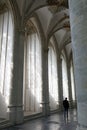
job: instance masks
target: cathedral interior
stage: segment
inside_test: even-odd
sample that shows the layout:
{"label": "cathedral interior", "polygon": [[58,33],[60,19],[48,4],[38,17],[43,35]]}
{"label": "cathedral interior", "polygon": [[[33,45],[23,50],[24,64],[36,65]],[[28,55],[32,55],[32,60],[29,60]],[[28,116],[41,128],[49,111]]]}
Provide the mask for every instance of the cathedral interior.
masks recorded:
{"label": "cathedral interior", "polygon": [[[0,0],[0,129],[7,130],[55,130],[87,130],[87,0],[25,0]],[[70,106],[69,109],[69,122],[64,121],[65,125],[63,123],[63,106],[62,101],[67,97]],[[27,127],[23,128],[15,127],[25,124],[23,123],[27,122],[26,126]],[[57,120],[63,125],[63,127],[59,127]],[[53,128],[49,125],[53,123],[55,125]],[[41,122],[45,122],[42,125]],[[72,121],[71,116],[73,119]]]}

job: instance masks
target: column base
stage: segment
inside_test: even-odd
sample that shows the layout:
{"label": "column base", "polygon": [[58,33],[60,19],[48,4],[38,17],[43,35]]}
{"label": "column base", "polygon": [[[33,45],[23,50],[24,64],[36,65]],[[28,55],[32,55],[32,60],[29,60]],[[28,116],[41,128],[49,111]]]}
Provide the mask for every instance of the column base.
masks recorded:
{"label": "column base", "polygon": [[50,110],[49,103],[42,103],[43,109],[43,115],[45,116],[49,116],[50,114]]}
{"label": "column base", "polygon": [[22,106],[9,106],[9,110],[8,113],[9,119],[12,124],[18,124],[23,123],[23,120],[24,118]]}
{"label": "column base", "polygon": [[16,124],[18,124],[23,123],[24,117],[24,112],[22,107],[17,107],[16,116]]}
{"label": "column base", "polygon": [[62,104],[60,102],[59,106],[59,110],[62,111],[64,110],[62,109],[64,109]]}
{"label": "column base", "polygon": [[87,126],[77,125],[77,126],[76,130],[87,130]]}

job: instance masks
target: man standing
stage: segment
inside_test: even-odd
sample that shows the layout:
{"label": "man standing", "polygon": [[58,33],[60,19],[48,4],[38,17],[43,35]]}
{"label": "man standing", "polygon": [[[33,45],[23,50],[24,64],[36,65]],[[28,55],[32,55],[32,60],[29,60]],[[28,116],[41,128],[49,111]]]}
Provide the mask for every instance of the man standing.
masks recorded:
{"label": "man standing", "polygon": [[68,120],[68,115],[69,103],[66,96],[65,100],[64,101],[63,99],[63,102],[64,112],[64,116],[66,119],[66,116]]}

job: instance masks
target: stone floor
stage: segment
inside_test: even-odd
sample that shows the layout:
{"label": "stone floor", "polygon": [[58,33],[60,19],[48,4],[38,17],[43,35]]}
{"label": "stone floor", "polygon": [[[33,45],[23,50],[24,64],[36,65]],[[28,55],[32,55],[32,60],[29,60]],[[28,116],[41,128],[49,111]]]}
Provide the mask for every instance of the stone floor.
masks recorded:
{"label": "stone floor", "polygon": [[46,118],[40,118],[35,120],[29,121],[21,125],[18,125],[10,128],[4,129],[2,130],[76,130],[77,123],[76,110],[70,110],[69,113],[68,121],[66,118],[65,120],[62,112],[61,112],[57,114],[53,114],[50,116]]}

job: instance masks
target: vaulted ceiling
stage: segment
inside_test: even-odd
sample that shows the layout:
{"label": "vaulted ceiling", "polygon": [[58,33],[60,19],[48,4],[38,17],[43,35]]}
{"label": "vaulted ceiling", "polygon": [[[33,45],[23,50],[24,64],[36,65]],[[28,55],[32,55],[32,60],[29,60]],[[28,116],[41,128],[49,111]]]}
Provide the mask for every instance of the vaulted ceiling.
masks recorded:
{"label": "vaulted ceiling", "polygon": [[[53,36],[57,39],[56,40],[58,45],[59,51],[66,51],[66,54],[69,60],[72,52],[71,41],[70,27],[69,14],[68,4],[68,0],[15,0],[15,2],[19,11],[21,17],[22,17],[27,20],[32,17],[33,17],[34,14],[36,14],[38,18],[40,23],[43,30],[43,32],[45,36],[48,40],[49,42],[50,40]],[[14,0],[12,0],[8,0],[11,4],[13,1],[14,4]],[[2,0],[0,0],[0,1],[4,1]]]}

